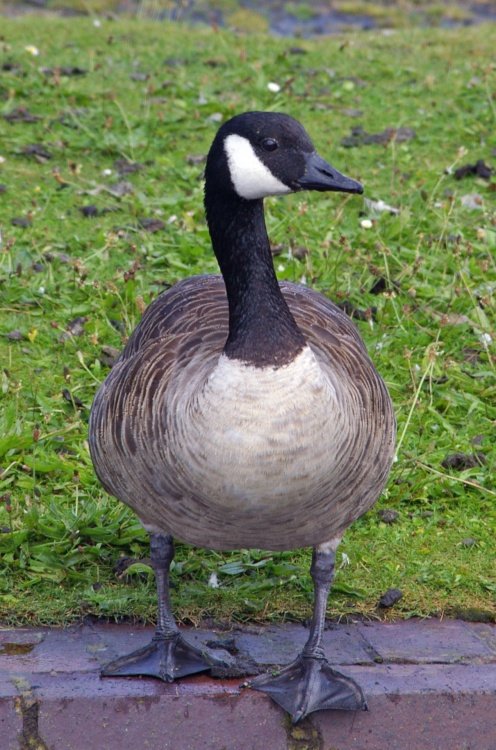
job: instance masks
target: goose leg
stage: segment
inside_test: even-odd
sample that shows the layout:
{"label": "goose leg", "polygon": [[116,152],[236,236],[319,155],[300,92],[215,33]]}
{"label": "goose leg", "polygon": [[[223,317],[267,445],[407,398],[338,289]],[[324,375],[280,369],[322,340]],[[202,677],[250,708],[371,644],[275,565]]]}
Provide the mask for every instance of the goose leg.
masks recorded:
{"label": "goose leg", "polygon": [[151,534],[150,538],[151,560],[156,576],[158,603],[158,620],[155,634],[151,642],[146,646],[107,664],[102,671],[102,676],[128,676],[135,675],[152,676],[167,682],[195,673],[207,671],[218,662],[199,649],[191,645],[183,638],[178,629],[171,609],[169,587],[169,568],[174,555],[173,537],[169,535]]}
{"label": "goose leg", "polygon": [[314,711],[326,709],[357,710],[366,710],[367,706],[362,690],[355,681],[332,668],[326,658],[321,644],[328,596],[334,573],[335,553],[338,544],[321,546],[314,549],[310,573],[314,582],[314,606],[309,637],[302,651],[295,660],[276,675],[270,674],[261,676],[250,682],[250,687],[266,693],[291,715],[294,724]]}

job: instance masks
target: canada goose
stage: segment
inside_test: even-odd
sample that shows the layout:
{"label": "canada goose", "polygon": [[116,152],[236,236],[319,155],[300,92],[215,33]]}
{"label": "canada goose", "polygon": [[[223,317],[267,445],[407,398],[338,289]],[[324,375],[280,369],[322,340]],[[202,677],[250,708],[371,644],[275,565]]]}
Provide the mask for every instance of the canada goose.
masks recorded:
{"label": "canada goose", "polygon": [[173,536],[191,544],[221,550],[253,547],[280,551],[308,545],[314,547],[311,569],[315,589],[314,610],[308,641],[297,659],[278,674],[255,677],[251,686],[267,693],[298,721],[312,711],[325,708],[358,709],[367,707],[362,691],[354,681],[330,668],[321,645],[328,594],[333,576],[336,549],[346,528],[372,505],[384,486],[393,456],[395,422],[388,392],[367,354],[355,326],[341,310],[322,295],[303,286],[276,280],[264,219],[263,198],[302,190],[362,192],[362,185],[338,172],[318,155],[303,126],[285,113],[247,112],[221,125],[208,154],[205,177],[205,208],[212,244],[223,276],[202,275],[179,282],[150,305],[95,399],[90,417],[90,449],[96,472],[106,490],[133,508],[151,537],[151,557],[158,589],[158,625],[151,644],[106,666],[104,675],[152,675],[168,681],[213,667],[212,656],[192,646],[180,635],[170,608],[169,569],[174,553]]}

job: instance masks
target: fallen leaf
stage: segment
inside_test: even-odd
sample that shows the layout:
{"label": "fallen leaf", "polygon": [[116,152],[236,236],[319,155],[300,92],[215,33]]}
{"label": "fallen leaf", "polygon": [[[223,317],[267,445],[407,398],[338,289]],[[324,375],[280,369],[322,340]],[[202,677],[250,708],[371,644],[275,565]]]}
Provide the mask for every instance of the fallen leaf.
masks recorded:
{"label": "fallen leaf", "polygon": [[449,325],[463,325],[471,322],[469,318],[465,314],[451,313],[444,313],[439,316],[439,323],[444,326]]}
{"label": "fallen leaf", "polygon": [[482,210],[484,206],[484,201],[482,195],[475,193],[462,195],[460,199],[462,205],[467,208],[474,210]]}
{"label": "fallen leaf", "polygon": [[65,400],[73,405],[78,408],[83,408],[84,404],[78,397],[73,395],[68,389],[62,389],[62,395]]}
{"label": "fallen leaf", "polygon": [[393,215],[397,215],[401,212],[399,209],[388,204],[383,201],[382,199],[376,200],[365,198],[364,200],[364,204],[368,211],[368,213],[374,216],[383,213],[388,213]]}

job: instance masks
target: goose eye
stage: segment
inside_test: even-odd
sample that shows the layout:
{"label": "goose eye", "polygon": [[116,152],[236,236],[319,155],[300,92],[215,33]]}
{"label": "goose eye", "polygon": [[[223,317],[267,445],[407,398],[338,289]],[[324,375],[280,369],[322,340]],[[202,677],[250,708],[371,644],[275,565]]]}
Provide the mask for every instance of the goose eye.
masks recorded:
{"label": "goose eye", "polygon": [[265,151],[273,151],[277,149],[279,145],[277,141],[275,139],[271,138],[266,138],[262,140],[261,144]]}

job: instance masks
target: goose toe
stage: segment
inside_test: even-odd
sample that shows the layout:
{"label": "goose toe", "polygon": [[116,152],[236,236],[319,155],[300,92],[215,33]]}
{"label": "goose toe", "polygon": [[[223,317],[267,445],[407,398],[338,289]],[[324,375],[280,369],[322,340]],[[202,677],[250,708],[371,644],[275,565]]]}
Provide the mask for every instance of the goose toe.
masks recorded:
{"label": "goose toe", "polygon": [[189,644],[179,633],[174,638],[163,638],[155,636],[150,643],[146,646],[107,664],[101,672],[102,676],[151,676],[166,682],[172,682],[178,679],[189,675],[208,671],[214,666],[226,666],[207,653]]}
{"label": "goose toe", "polygon": [[266,693],[287,712],[291,715],[292,720],[295,724],[312,712],[325,709],[344,710],[367,710],[367,705],[361,688],[355,681],[332,668],[326,659],[299,655],[295,661],[283,669],[276,675],[264,675],[252,681],[249,687]]}

